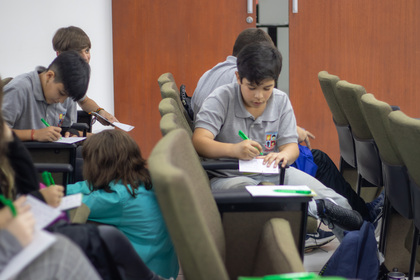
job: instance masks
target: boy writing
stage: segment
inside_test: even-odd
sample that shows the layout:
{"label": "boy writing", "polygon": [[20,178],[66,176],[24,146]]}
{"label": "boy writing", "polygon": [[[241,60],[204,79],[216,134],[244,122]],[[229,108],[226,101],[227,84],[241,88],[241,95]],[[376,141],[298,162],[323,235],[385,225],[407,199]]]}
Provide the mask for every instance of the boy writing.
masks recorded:
{"label": "boy writing", "polygon": [[[76,121],[76,105],[74,101],[80,100],[85,94],[88,87],[90,76],[90,68],[87,62],[75,51],[62,53],[50,64],[48,68],[38,67],[35,71],[17,76],[4,87],[4,95],[2,109],[5,121],[22,141],[54,141],[59,139],[62,134],[67,137],[71,134],[69,130],[70,126]],[[46,126],[40,119],[44,119],[50,126]]]}
{"label": "boy writing", "polygon": [[[286,94],[273,87],[281,71],[282,59],[280,53],[272,44],[266,42],[250,43],[242,49],[238,55],[237,62],[236,82],[217,88],[204,102],[196,117],[193,138],[193,143],[199,155],[208,158],[235,158],[243,160],[251,160],[263,153],[263,163],[269,166],[288,165],[294,162],[299,154],[297,143],[296,122],[291,104]],[[312,216],[319,217],[346,229],[359,229],[363,221],[359,213],[352,210],[346,199],[331,189],[326,187],[310,175],[289,166],[285,178],[285,185],[307,185],[317,193],[318,201],[310,201],[308,211]],[[242,188],[248,185],[257,185],[263,181],[269,181],[275,184],[279,184],[279,175],[257,174],[245,175],[233,170],[218,170],[217,176],[211,179],[211,187],[216,189]],[[240,129],[252,140],[242,140],[238,133]],[[328,217],[324,216],[329,213],[333,215]]]}

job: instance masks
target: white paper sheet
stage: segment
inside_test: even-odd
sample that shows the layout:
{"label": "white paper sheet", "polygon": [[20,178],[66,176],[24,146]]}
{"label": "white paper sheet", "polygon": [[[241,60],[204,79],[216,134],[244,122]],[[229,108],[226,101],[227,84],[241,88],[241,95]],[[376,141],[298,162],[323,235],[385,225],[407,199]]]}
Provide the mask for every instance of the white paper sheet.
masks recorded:
{"label": "white paper sheet", "polygon": [[115,125],[114,126],[119,128],[127,132],[132,130],[135,127],[130,125],[117,122],[115,122],[111,124]]}
{"label": "white paper sheet", "polygon": [[31,212],[32,212],[35,219],[36,225],[35,223],[35,228],[39,230],[42,229],[47,226],[55,220],[61,213],[61,211],[55,208],[51,207],[45,203],[34,197],[30,195],[28,195],[25,204],[29,204],[31,207]]}
{"label": "white paper sheet", "polygon": [[242,172],[260,173],[273,174],[279,174],[279,169],[278,167],[274,168],[272,167],[273,163],[269,168],[265,165],[263,165],[263,159],[256,158],[248,161],[244,160],[239,160],[239,171]]}
{"label": "white paper sheet", "polygon": [[82,202],[82,197],[83,197],[82,193],[78,193],[76,194],[68,195],[63,197],[61,202],[57,209],[63,211],[81,206]]}
{"label": "white paper sheet", "polygon": [[58,140],[54,141],[54,143],[56,143],[71,144],[76,143],[82,141],[86,139],[86,137],[63,137]]}
{"label": "white paper sheet", "polygon": [[[307,186],[301,185],[301,186],[279,185],[265,185],[259,186],[261,185],[257,186],[246,186],[247,191],[253,196],[271,196],[276,197],[299,196],[313,196],[317,194],[313,191]],[[300,191],[309,191],[312,193],[308,194],[304,194],[298,193]],[[288,192],[282,192],[282,190],[286,190]]]}
{"label": "white paper sheet", "polygon": [[34,232],[34,237],[31,243],[26,247],[19,253],[9,261],[7,265],[0,274],[0,280],[12,279],[37,257],[52,245],[56,241],[56,237],[50,233],[43,230],[38,230]]}

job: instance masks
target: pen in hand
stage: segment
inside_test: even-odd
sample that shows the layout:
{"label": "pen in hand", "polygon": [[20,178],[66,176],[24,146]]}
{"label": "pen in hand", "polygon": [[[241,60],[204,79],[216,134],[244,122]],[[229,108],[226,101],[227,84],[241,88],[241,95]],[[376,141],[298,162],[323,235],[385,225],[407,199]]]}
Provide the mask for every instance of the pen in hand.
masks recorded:
{"label": "pen in hand", "polygon": [[47,187],[52,186],[50,185],[55,185],[55,183],[51,173],[47,171],[45,171],[42,173],[42,177],[44,182]]}
{"label": "pen in hand", "polygon": [[[239,133],[238,133],[240,137],[244,140],[250,140],[245,134],[243,131],[239,130]],[[262,151],[261,153],[260,151],[260,155],[263,155]],[[256,146],[255,148],[258,150],[258,149]]]}
{"label": "pen in hand", "polygon": [[50,127],[50,126],[46,120],[42,118],[41,117],[41,121],[46,127]]}

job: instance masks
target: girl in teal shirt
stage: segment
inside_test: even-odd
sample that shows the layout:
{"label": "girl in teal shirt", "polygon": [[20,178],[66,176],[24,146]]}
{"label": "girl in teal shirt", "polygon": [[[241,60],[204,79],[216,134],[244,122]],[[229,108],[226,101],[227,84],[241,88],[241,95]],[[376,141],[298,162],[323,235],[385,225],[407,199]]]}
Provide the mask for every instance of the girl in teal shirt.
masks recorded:
{"label": "girl in teal shirt", "polygon": [[90,209],[90,214],[88,219],[92,221],[115,226],[125,234],[146,265],[155,273],[164,277],[177,277],[179,269],[178,260],[153,190],[149,172],[146,167],[146,161],[142,158],[140,150],[137,144],[127,133],[120,130],[106,130],[89,137],[83,145],[82,155],[84,160],[83,173],[85,181],[67,185],[67,194],[83,193],[83,201]]}

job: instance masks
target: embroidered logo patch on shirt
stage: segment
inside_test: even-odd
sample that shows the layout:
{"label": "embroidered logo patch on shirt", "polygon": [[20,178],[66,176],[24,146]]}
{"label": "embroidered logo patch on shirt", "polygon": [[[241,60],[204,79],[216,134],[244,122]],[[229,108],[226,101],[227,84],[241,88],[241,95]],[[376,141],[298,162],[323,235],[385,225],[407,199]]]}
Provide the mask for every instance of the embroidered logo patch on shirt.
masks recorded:
{"label": "embroidered logo patch on shirt", "polygon": [[63,113],[59,114],[59,116],[58,127],[61,127],[64,121],[66,114],[67,113]]}
{"label": "embroidered logo patch on shirt", "polygon": [[270,133],[266,133],[266,137],[265,148],[267,150],[273,150],[276,146],[277,132],[274,132]]}

